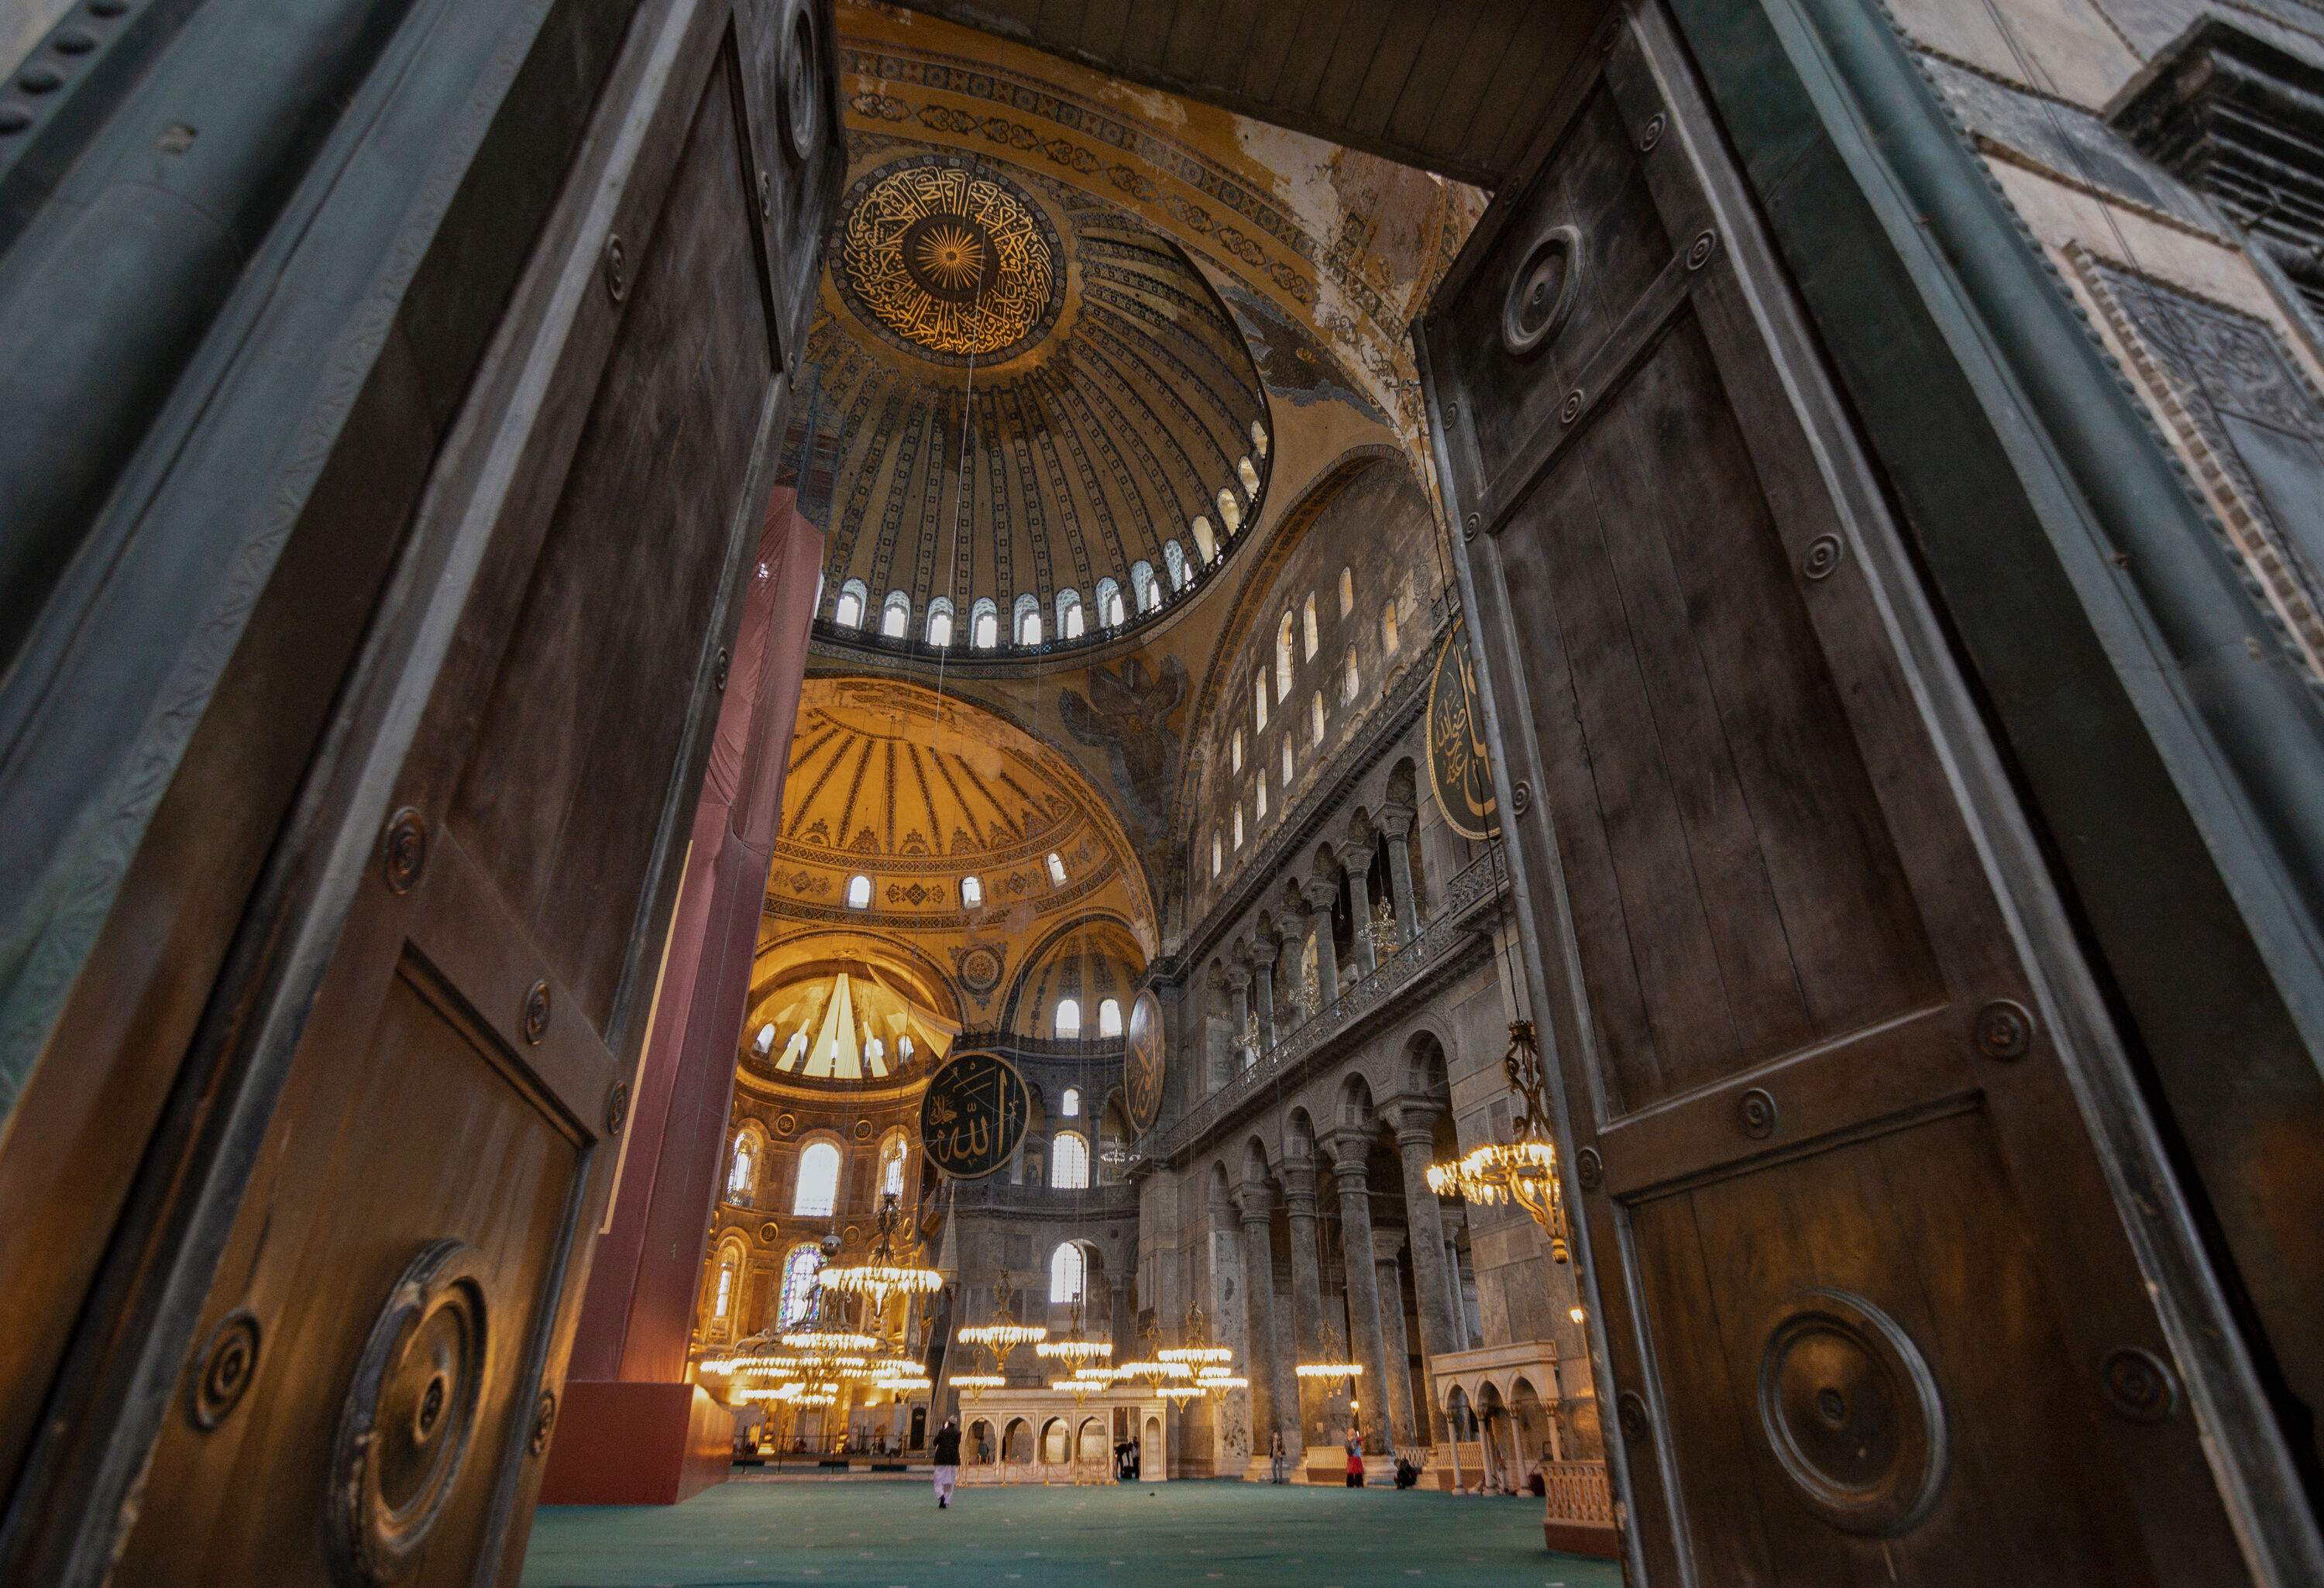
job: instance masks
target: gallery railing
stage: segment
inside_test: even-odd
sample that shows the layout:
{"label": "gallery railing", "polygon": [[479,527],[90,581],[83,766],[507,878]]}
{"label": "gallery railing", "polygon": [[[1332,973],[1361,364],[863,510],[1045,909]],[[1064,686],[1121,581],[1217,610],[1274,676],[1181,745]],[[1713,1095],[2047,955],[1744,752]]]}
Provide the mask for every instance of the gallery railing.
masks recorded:
{"label": "gallery railing", "polygon": [[1275,1045],[1259,1053],[1232,1077],[1136,1146],[1138,1157],[1167,1159],[1190,1149],[1277,1084],[1301,1076],[1315,1056],[1335,1048],[1340,1039],[1401,997],[1409,988],[1476,950],[1475,918],[1481,907],[1507,893],[1508,873],[1497,845],[1450,880],[1440,907],[1413,938],[1380,956],[1373,968],[1345,986],[1339,998],[1314,1015],[1279,1032]]}

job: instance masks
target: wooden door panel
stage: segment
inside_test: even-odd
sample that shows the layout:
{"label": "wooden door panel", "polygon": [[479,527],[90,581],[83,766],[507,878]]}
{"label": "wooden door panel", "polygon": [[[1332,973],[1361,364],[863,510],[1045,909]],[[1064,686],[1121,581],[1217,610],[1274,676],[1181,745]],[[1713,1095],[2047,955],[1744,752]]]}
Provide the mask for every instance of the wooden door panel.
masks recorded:
{"label": "wooden door panel", "polygon": [[540,940],[591,1024],[604,1025],[637,921],[604,902],[640,898],[663,813],[659,795],[687,723],[682,710],[702,660],[660,637],[706,633],[732,550],[724,533],[702,533],[701,515],[735,502],[752,460],[763,394],[777,371],[763,272],[754,243],[749,154],[740,146],[732,59],[722,55],[696,109],[660,217],[633,258],[624,252],[626,309],[603,369],[507,651],[485,688],[486,701],[453,793],[447,823]]}
{"label": "wooden door panel", "polygon": [[1421,329],[1450,506],[1457,516],[1542,1029],[1557,1059],[1570,1195],[1580,1210],[1636,1563],[1650,1583],[2146,1583],[2218,1567],[2236,1550],[2126,1224],[2144,1217],[2091,1140],[2091,1096],[2135,1097],[2095,1003],[2071,940],[2029,938],[2027,919],[2059,919],[2009,789],[1666,18],[1645,0],[1610,25],[1607,51],[1563,89],[1521,178],[1499,195]]}

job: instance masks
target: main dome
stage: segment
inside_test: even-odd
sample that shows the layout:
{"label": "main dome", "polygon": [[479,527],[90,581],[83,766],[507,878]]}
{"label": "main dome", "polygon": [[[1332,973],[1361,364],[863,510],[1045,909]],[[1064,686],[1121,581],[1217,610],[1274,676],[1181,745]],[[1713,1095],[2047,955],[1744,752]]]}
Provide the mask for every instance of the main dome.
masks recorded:
{"label": "main dome", "polygon": [[811,333],[793,442],[808,510],[825,520],[828,544],[819,631],[825,641],[973,657],[1051,651],[1107,640],[1166,610],[1234,549],[1265,497],[1270,439],[1265,394],[1243,334],[1201,272],[1175,244],[1127,210],[1031,169],[863,135],[830,243],[822,310]]}

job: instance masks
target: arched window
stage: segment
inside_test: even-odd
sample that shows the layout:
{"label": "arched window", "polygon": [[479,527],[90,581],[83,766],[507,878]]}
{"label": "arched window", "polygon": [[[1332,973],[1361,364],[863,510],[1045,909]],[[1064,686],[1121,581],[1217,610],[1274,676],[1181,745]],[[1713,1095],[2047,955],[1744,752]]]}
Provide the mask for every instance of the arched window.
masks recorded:
{"label": "arched window", "polygon": [[948,648],[954,640],[954,609],[949,597],[938,596],[932,599],[929,607],[926,630],[926,643],[936,648]]}
{"label": "arched window", "polygon": [[761,1026],[753,1043],[754,1051],[762,1058],[771,1053],[775,1037],[778,1033],[776,1025],[770,1021]]}
{"label": "arched window", "polygon": [[895,1196],[900,1199],[904,1192],[908,1145],[906,1133],[900,1130],[893,1130],[882,1140],[878,1162],[878,1184],[881,1196]]}
{"label": "arched window", "polygon": [[1217,494],[1216,502],[1221,517],[1230,534],[1239,531],[1242,522],[1242,506],[1231,487],[1222,487]]}
{"label": "arched window", "polygon": [[1303,631],[1303,659],[1311,660],[1315,656],[1320,645],[1317,608],[1314,593],[1310,592],[1304,599],[1302,614]]}
{"label": "arched window", "polygon": [[1059,853],[1052,851],[1047,857],[1046,865],[1053,885],[1063,888],[1067,879],[1066,869]]}
{"label": "arched window", "polygon": [[1255,728],[1263,731],[1268,725],[1268,698],[1266,675],[1263,671],[1254,679],[1255,716]]}
{"label": "arched window", "polygon": [[837,626],[853,629],[860,628],[864,620],[868,605],[868,592],[862,580],[851,578],[844,583],[834,610],[834,622]]}
{"label": "arched window", "polygon": [[810,1042],[809,1033],[802,1028],[794,1033],[785,1045],[784,1051],[776,1066],[785,1072],[792,1070],[798,1062],[805,1057]]}
{"label": "arched window", "polygon": [[1130,575],[1132,599],[1137,610],[1142,614],[1157,610],[1161,603],[1161,593],[1151,565],[1142,559],[1132,564]]}
{"label": "arched window", "polygon": [[794,1216],[829,1217],[835,1211],[843,1158],[839,1148],[831,1141],[820,1140],[808,1143],[799,1154],[793,1211]]}
{"label": "arched window", "polygon": [[1343,704],[1352,703],[1357,697],[1360,688],[1360,675],[1355,648],[1351,645],[1346,652],[1343,662],[1342,685]]}
{"label": "arched window", "polygon": [[999,630],[996,603],[989,597],[976,599],[972,607],[971,630],[971,644],[976,650],[991,650],[997,648],[999,642]]}
{"label": "arched window", "polygon": [[752,1138],[744,1134],[735,1140],[726,1188],[727,1200],[746,1203],[754,1183],[756,1169],[756,1154]]}
{"label": "arched window", "polygon": [[1222,846],[1220,835],[1214,830],[1212,837],[1211,853],[1211,874],[1214,879],[1220,875],[1222,868]]}
{"label": "arched window", "polygon": [[1184,552],[1177,541],[1174,539],[1165,542],[1162,550],[1167,573],[1172,591],[1184,590],[1187,582],[1187,567]]}
{"label": "arched window", "polygon": [[1323,740],[1325,730],[1325,708],[1323,694],[1319,690],[1314,692],[1311,699],[1311,738],[1313,743],[1320,745]]}
{"label": "arched window", "polygon": [[1077,590],[1069,588],[1057,593],[1056,599],[1057,628],[1060,638],[1070,639],[1081,637],[1084,631],[1084,618],[1083,602]]}
{"label": "arched window", "polygon": [[881,623],[881,632],[883,636],[893,638],[904,638],[908,633],[910,616],[910,599],[901,589],[890,592],[883,603]]}
{"label": "arched window", "polygon": [[1256,785],[1256,817],[1263,820],[1268,813],[1268,777],[1265,771],[1261,770],[1257,775]]}
{"label": "arched window", "polygon": [[778,1327],[791,1327],[804,1321],[807,1316],[817,1285],[817,1276],[824,1261],[820,1251],[815,1244],[802,1244],[791,1250],[784,1263],[778,1312]]}
{"label": "arched window", "polygon": [[[1068,1087],[1062,1094],[1059,1111],[1061,1117],[1079,1117],[1081,1094],[1077,1088]],[[1101,1005],[1101,1029],[1102,1033],[1103,1024],[1103,1010],[1105,1005]],[[1111,1005],[1114,1001],[1107,1000],[1106,1005]]]}
{"label": "arched window", "polygon": [[1232,835],[1233,847],[1238,851],[1242,847],[1244,840],[1243,815],[1241,805],[1238,802],[1232,810]]}
{"label": "arched window", "polygon": [[1339,581],[1339,608],[1341,616],[1344,618],[1351,613],[1354,601],[1352,569],[1343,566]]}
{"label": "arched window", "polygon": [[720,1267],[717,1277],[714,1302],[714,1318],[724,1319],[729,1316],[736,1274],[732,1262],[724,1262]]}
{"label": "arched window", "polygon": [[1038,599],[1028,592],[1019,596],[1013,613],[1012,632],[1016,643],[1026,646],[1038,646],[1043,642],[1043,629]]}
{"label": "arched window", "polygon": [[1050,1183],[1053,1188],[1079,1190],[1086,1188],[1089,1183],[1089,1153],[1085,1139],[1075,1131],[1062,1131],[1054,1138]]}
{"label": "arched window", "polygon": [[965,907],[974,908],[982,906],[983,897],[981,879],[974,875],[966,875],[962,880],[961,888],[963,902]]}
{"label": "arched window", "polygon": [[1251,458],[1246,454],[1238,463],[1238,474],[1246,493],[1255,500],[1259,488],[1259,476]]}
{"label": "arched window", "polygon": [[1241,731],[1240,726],[1233,731],[1231,741],[1231,771],[1238,774],[1242,768],[1243,757],[1243,738]]}
{"label": "arched window", "polygon": [[[1119,1001],[1111,997],[1101,1000],[1098,1009],[1098,1029],[1100,1037],[1120,1037],[1123,1029],[1121,1008]],[[1067,1113],[1074,1112],[1069,1108]]]}
{"label": "arched window", "polygon": [[1286,697],[1291,688],[1294,663],[1293,657],[1294,630],[1292,614],[1286,609],[1282,615],[1277,632],[1275,658],[1276,699],[1279,701]]}
{"label": "arched window", "polygon": [[868,875],[859,873],[851,878],[847,889],[846,900],[849,908],[856,909],[867,909],[871,905],[872,894],[872,884]]}
{"label": "arched window", "polygon": [[899,1036],[898,1042],[898,1051],[900,1062],[908,1065],[912,1057],[915,1050],[912,1039],[908,1035]]}
{"label": "arched window", "polygon": [[1053,1023],[1055,1035],[1061,1039],[1077,1039],[1081,1033],[1081,1013],[1078,1001],[1070,997],[1060,999],[1056,1008]]}
{"label": "arched window", "polygon": [[1110,577],[1099,579],[1096,588],[1096,605],[1098,621],[1103,627],[1120,627],[1126,620],[1126,614],[1119,583]]}
{"label": "arched window", "polygon": [[1268,434],[1261,421],[1253,419],[1250,429],[1253,447],[1258,456],[1263,458],[1268,455],[1269,441]]}
{"label": "arched window", "polygon": [[1080,1298],[1086,1288],[1086,1257],[1078,1242],[1066,1242],[1056,1248],[1051,1260],[1049,1300],[1054,1305],[1070,1305]]}
{"label": "arched window", "polygon": [[1397,622],[1395,603],[1391,601],[1384,609],[1382,620],[1382,640],[1384,652],[1394,653],[1398,648],[1400,643]]}
{"label": "arched window", "polygon": [[1213,527],[1207,516],[1198,515],[1192,522],[1190,528],[1198,551],[1204,563],[1214,561],[1218,549]]}
{"label": "arched window", "polygon": [[1294,752],[1291,734],[1287,731],[1281,743],[1281,768],[1282,786],[1287,792],[1294,780]]}

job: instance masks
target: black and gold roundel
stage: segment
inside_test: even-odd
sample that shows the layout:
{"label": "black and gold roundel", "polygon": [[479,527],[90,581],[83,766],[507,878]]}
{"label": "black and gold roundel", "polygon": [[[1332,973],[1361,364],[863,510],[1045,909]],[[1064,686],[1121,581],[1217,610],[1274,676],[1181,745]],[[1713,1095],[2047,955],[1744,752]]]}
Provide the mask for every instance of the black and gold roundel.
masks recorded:
{"label": "black and gold roundel", "polygon": [[1056,230],[1036,200],[1008,178],[982,166],[927,155],[882,167],[859,180],[843,201],[843,220],[833,259],[834,278],[852,310],[883,338],[936,362],[1004,361],[1032,346],[1054,324],[1063,300],[1065,265]]}
{"label": "black and gold roundel", "polygon": [[931,1080],[921,1104],[921,1138],[927,1162],[948,1176],[973,1179],[991,1175],[1007,1163],[1025,1135],[1030,1113],[1030,1092],[1019,1072],[1001,1055],[985,1051],[955,1052]]}
{"label": "black and gold roundel", "polygon": [[1467,647],[1464,626],[1455,626],[1436,660],[1431,682],[1427,717],[1427,757],[1431,786],[1447,825],[1464,837],[1481,841],[1499,832],[1497,803],[1480,701]]}
{"label": "black and gold roundel", "polygon": [[1142,1134],[1155,1123],[1161,1108],[1166,1074],[1165,1045],[1160,1005],[1151,990],[1141,992],[1132,1006],[1127,1030],[1124,1066],[1124,1093],[1130,1122],[1134,1132]]}

